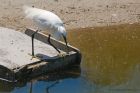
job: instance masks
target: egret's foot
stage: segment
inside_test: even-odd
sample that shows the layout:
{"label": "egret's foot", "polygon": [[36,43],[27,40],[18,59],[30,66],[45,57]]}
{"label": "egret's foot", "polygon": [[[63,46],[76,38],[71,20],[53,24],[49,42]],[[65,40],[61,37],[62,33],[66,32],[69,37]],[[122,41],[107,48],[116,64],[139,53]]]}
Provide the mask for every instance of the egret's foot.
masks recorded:
{"label": "egret's foot", "polygon": [[38,57],[34,56],[32,56],[31,60],[36,59],[40,59]]}
{"label": "egret's foot", "polygon": [[67,54],[69,54],[69,50],[68,49]]}
{"label": "egret's foot", "polygon": [[40,60],[41,59],[37,56],[33,56],[33,55],[29,53],[30,54],[27,54],[31,56],[31,60],[36,59]]}
{"label": "egret's foot", "polygon": [[62,52],[57,55],[60,57],[64,57],[68,54],[66,52]]}

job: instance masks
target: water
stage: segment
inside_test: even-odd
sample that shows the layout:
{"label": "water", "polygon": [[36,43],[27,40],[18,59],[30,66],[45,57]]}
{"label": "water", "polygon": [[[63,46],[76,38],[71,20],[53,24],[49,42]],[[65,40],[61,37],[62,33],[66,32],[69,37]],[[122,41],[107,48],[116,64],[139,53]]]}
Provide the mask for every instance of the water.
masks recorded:
{"label": "water", "polygon": [[1,82],[0,85],[0,90],[1,92],[22,93],[140,93],[140,79],[139,81],[140,75],[140,25],[138,24],[134,24],[130,25],[126,24],[127,25],[113,26],[104,27],[90,28],[76,29],[72,30],[67,34],[69,34],[68,38],[70,43],[75,46],[79,48],[82,51],[83,57],[81,65],[81,68],[74,67],[67,71],[64,71],[55,73],[48,75],[41,76],[32,80],[27,81],[23,83],[24,82],[20,82],[15,84],[10,84],[5,82]]}

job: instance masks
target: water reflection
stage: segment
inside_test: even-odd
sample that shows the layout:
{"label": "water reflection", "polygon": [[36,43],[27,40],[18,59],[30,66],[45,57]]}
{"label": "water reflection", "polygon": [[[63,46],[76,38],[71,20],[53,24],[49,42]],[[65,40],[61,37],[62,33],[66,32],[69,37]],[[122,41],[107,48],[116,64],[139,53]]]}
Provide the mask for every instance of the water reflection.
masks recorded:
{"label": "water reflection", "polygon": [[[100,90],[104,90],[101,92],[104,93],[108,93],[110,88],[115,88],[119,87],[119,89],[128,89],[127,93],[129,90],[139,90],[140,84],[140,80],[135,78],[140,78],[140,66],[139,68],[140,62],[140,56],[139,58],[140,52],[140,25],[138,24],[124,24],[126,25],[113,26],[103,27],[91,28],[75,29],[70,31],[69,34],[69,40],[71,44],[77,47],[82,51],[83,55],[83,59],[82,66],[83,72],[87,80],[93,83],[98,87],[95,88],[99,91]],[[121,91],[113,91],[113,93],[122,93],[123,90]],[[108,92],[103,92],[103,91],[108,90]],[[138,73],[136,74],[134,76],[134,73]],[[133,93],[134,91],[129,92]]]}
{"label": "water reflection", "polygon": [[58,82],[59,84],[61,80],[63,80],[71,78],[78,78],[80,76],[81,72],[80,66],[72,66],[70,67],[67,69],[66,68],[63,72],[62,70],[54,72],[55,73],[47,73],[46,75],[42,75],[38,77],[34,78],[31,78],[25,79],[22,81],[15,83],[10,83],[2,81],[0,81],[0,93],[3,92],[1,93],[6,92],[6,93],[9,92],[18,93],[20,92],[17,90],[22,89],[24,90],[21,90],[25,92],[23,93],[34,93],[33,90],[34,84],[36,84],[38,82],[45,82],[49,84],[49,86],[47,86],[45,90],[47,91],[44,93],[49,93],[49,89],[53,88]]}
{"label": "water reflection", "polygon": [[49,89],[54,87],[55,85],[59,83],[59,81],[55,81],[54,83],[46,88],[46,93],[49,93]]}

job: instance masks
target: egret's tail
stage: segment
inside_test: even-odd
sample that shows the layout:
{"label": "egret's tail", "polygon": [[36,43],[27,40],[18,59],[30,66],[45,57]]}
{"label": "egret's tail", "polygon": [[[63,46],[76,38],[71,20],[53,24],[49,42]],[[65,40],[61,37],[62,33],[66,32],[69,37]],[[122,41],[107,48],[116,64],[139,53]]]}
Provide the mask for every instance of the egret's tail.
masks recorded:
{"label": "egret's tail", "polygon": [[25,14],[26,18],[28,18],[32,19],[35,14],[34,13],[34,9],[35,8],[24,5],[23,8],[23,10]]}
{"label": "egret's tail", "polygon": [[30,8],[29,6],[25,5],[23,7],[24,12],[25,11]]}

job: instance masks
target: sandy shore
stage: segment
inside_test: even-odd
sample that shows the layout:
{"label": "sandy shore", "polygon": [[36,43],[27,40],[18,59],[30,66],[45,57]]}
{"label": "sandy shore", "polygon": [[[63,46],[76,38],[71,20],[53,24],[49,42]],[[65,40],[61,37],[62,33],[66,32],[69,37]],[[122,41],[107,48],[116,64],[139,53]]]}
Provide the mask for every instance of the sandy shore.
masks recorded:
{"label": "sandy shore", "polygon": [[64,22],[67,29],[80,28],[90,27],[101,26],[112,25],[123,24],[127,23],[131,24],[135,23],[140,22],[140,0],[0,0],[0,26],[5,27],[13,28],[18,30],[22,30],[22,31],[27,27],[33,27],[32,23],[24,18],[22,7],[24,5],[28,5],[33,6],[51,11],[55,13],[60,16],[60,17]]}

